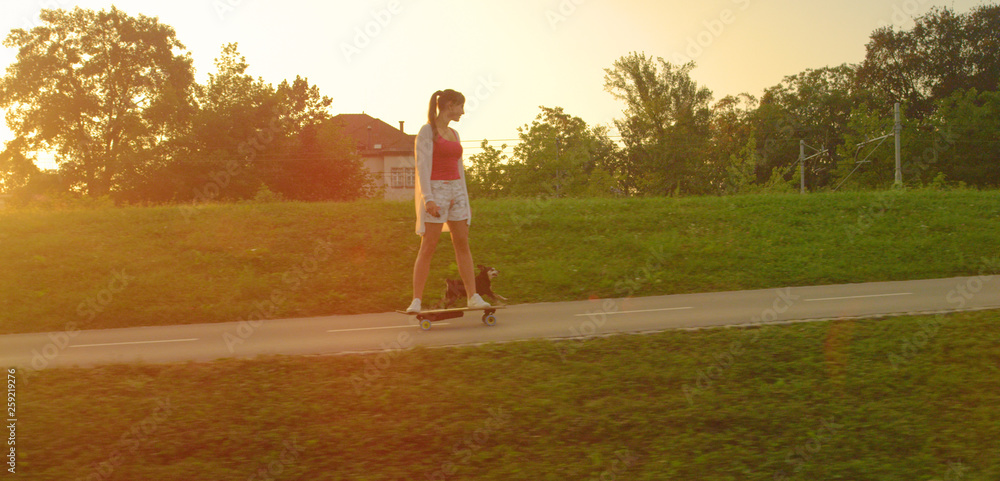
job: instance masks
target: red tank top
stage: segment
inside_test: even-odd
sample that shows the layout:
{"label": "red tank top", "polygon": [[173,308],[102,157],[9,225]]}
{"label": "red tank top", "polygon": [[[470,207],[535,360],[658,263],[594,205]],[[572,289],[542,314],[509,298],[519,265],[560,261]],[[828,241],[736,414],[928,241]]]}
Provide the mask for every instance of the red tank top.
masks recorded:
{"label": "red tank top", "polygon": [[450,141],[438,135],[434,141],[432,170],[431,171],[431,180],[456,180],[460,179],[459,162],[463,152],[461,144],[456,141]]}

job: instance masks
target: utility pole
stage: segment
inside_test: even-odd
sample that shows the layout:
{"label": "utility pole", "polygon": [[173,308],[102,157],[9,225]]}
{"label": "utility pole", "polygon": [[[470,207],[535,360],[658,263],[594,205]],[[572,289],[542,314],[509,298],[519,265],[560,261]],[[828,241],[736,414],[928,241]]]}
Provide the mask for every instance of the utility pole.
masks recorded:
{"label": "utility pole", "polygon": [[894,107],[895,119],[894,131],[895,135],[895,186],[899,188],[902,184],[901,159],[901,131],[902,129],[901,124],[900,103],[896,102]]}
{"label": "utility pole", "polygon": [[[800,153],[799,157],[800,177],[800,194],[806,194],[805,179],[805,161],[817,157],[828,154],[828,150],[824,147],[821,149],[817,149],[806,144],[804,140],[800,140]],[[809,147],[814,153],[806,158],[805,151],[806,147]]]}
{"label": "utility pole", "polygon": [[800,140],[800,153],[799,157],[800,177],[800,194],[805,194],[805,170],[804,166],[805,156],[805,144],[804,140]]}

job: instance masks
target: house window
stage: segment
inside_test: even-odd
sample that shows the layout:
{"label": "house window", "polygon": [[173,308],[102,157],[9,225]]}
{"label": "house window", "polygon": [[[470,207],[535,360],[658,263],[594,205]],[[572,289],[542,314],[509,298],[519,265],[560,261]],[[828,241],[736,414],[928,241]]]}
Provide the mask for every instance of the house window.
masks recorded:
{"label": "house window", "polygon": [[404,189],[405,188],[414,188],[415,174],[415,169],[403,167],[401,168],[393,167],[391,170],[391,184],[392,188]]}

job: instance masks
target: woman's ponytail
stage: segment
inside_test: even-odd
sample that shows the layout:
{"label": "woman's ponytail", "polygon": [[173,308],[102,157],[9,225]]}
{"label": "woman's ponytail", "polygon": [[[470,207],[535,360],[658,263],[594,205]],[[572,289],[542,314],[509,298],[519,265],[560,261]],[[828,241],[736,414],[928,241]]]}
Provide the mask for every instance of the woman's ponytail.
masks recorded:
{"label": "woman's ponytail", "polygon": [[434,136],[433,138],[436,139],[438,135],[436,121],[438,113],[438,100],[443,91],[438,90],[431,96],[428,115],[428,121],[432,128]]}

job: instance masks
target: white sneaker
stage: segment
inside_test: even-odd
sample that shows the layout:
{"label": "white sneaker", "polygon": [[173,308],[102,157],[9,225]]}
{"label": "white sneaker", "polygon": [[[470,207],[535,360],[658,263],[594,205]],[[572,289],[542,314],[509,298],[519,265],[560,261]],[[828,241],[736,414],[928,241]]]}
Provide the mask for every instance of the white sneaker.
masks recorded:
{"label": "white sneaker", "polygon": [[417,298],[414,298],[410,306],[406,310],[407,313],[417,313],[421,312],[421,299]]}
{"label": "white sneaker", "polygon": [[479,293],[472,295],[472,297],[468,299],[468,304],[467,304],[469,308],[486,308],[492,306],[480,297]]}

